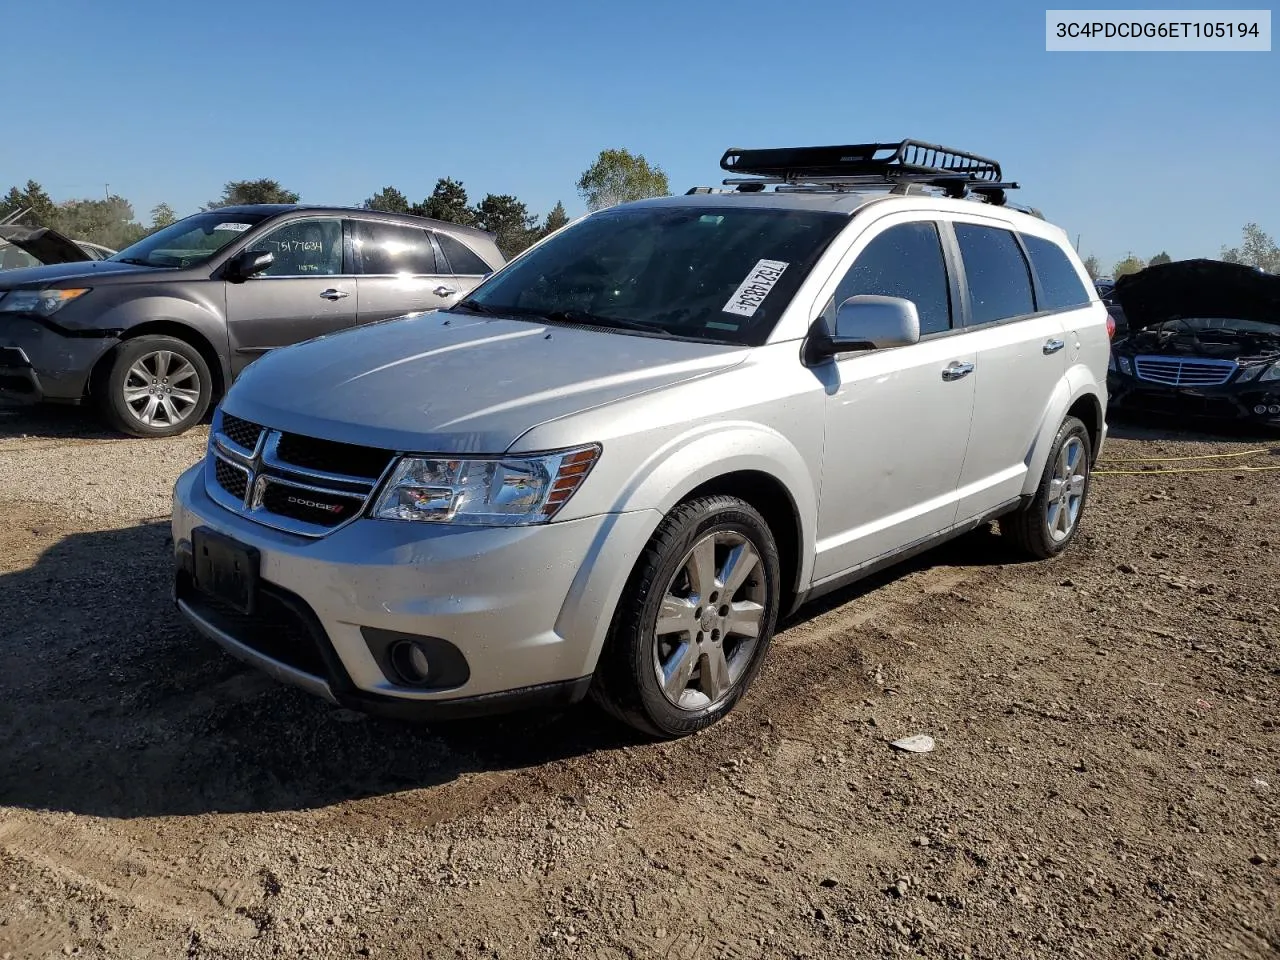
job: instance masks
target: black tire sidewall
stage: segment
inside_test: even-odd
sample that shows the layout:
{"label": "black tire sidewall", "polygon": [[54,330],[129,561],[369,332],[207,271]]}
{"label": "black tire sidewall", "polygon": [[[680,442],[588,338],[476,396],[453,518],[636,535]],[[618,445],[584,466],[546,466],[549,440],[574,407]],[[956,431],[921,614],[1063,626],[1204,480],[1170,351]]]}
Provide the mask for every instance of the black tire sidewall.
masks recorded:
{"label": "black tire sidewall", "polygon": [[[710,500],[695,514],[680,518],[684,521],[675,536],[666,541],[661,558],[646,581],[633,585],[644,594],[639,617],[626,626],[629,681],[634,684],[640,706],[650,723],[666,736],[679,736],[694,732],[713,723],[732,709],[751,685],[760,669],[768,651],[776,623],[780,592],[780,563],[776,543],[767,525],[757,512],[744,502],[731,498],[719,497]],[[765,579],[766,600],[760,635],[751,662],[728,696],[720,702],[698,711],[682,710],[671,703],[660,688],[652,664],[653,631],[666,588],[677,572],[681,561],[696,542],[711,532],[733,531],[747,538],[760,557]]]}
{"label": "black tire sidewall", "polygon": [[[1073,415],[1064,420],[1057,433],[1046,464],[1039,488],[1031,506],[1035,529],[1045,556],[1054,556],[1064,551],[1074,539],[1079,529],[1085,513],[1092,481],[1092,451],[1090,434],[1084,423]],[[1064,446],[1073,437],[1079,438],[1083,445],[1087,464],[1086,481],[1075,523],[1066,537],[1060,541],[1055,541],[1049,531],[1046,508],[1055,465]]]}
{"label": "black tire sidewall", "polygon": [[[211,372],[204,358],[194,346],[182,340],[167,336],[142,336],[124,342],[116,349],[109,372],[102,382],[103,395],[98,398],[98,405],[112,426],[128,435],[150,438],[177,436],[201,422],[211,403],[213,387]],[[200,379],[200,397],[194,410],[175,427],[166,426],[154,427],[141,423],[133,414],[124,400],[123,389],[130,368],[140,357],[159,350],[167,350],[181,356],[194,366]]]}

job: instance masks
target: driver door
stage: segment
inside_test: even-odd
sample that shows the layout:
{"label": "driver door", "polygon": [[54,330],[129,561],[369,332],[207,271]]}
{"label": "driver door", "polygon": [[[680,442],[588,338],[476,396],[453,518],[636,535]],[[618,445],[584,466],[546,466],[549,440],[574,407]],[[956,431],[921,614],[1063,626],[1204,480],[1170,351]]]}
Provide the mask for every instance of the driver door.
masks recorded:
{"label": "driver door", "polygon": [[956,521],[959,480],[965,459],[974,401],[973,354],[960,325],[958,301],[936,223],[895,220],[867,241],[841,280],[823,316],[833,328],[835,307],[847,297],[866,294],[900,297],[915,303],[920,319],[921,341],[907,346],[846,353],[821,370],[826,388],[825,440],[814,581],[832,578],[890,555],[952,527]]}
{"label": "driver door", "polygon": [[244,281],[226,283],[227,319],[233,377],[264,352],[353,326],[357,321],[358,289],[350,264],[345,223],[341,218],[317,217],[290,221],[269,232],[245,249],[272,252],[275,262],[263,272]]}

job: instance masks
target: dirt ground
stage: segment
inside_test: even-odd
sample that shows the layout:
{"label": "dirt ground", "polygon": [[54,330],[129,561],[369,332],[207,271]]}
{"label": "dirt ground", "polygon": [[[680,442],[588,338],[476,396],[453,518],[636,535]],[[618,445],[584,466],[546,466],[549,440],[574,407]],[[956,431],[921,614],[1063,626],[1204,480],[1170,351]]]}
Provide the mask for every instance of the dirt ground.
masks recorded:
{"label": "dirt ground", "polygon": [[[1107,465],[1109,469],[1212,468],[1217,472],[1096,476],[1082,536],[1058,562],[1015,564],[986,530],[824,601],[787,624],[757,685],[730,719],[689,740],[658,746],[639,742],[591,709],[416,729],[337,710],[243,668],[181,625],[169,603],[168,495],[173,478],[202,452],[204,430],[166,443],[112,439],[76,411],[0,414],[0,958],[505,957],[655,958],[1066,957],[1272,957],[1280,955],[1280,594],[1280,474],[1241,468],[1280,465],[1280,440],[1207,439],[1118,426],[1107,459],[1261,452],[1233,459]],[[932,754],[897,754],[886,741],[921,732],[937,738]]]}

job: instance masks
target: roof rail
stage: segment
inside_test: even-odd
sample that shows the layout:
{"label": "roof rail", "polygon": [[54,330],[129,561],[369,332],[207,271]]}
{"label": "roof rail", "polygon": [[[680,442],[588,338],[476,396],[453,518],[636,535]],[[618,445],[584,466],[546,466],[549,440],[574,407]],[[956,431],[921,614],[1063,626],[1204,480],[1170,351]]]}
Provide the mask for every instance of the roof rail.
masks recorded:
{"label": "roof rail", "polygon": [[728,177],[722,183],[741,186],[773,184],[781,191],[849,190],[914,184],[942,189],[948,196],[960,198],[973,194],[993,204],[1004,204],[1006,190],[1019,188],[1016,182],[1003,181],[999,162],[978,155],[907,138],[897,143],[871,143],[850,145],[753,149],[732,148],[723,154],[720,164],[723,171],[752,174],[752,178]]}

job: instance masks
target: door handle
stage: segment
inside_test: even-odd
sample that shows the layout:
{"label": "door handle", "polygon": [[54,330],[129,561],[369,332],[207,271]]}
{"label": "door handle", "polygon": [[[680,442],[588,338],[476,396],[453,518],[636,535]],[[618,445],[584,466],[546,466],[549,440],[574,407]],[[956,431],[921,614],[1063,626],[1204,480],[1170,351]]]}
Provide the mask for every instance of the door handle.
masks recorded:
{"label": "door handle", "polygon": [[1065,347],[1065,343],[1064,339],[1054,338],[1047,341],[1043,346],[1042,350],[1045,355],[1050,355],[1057,352]]}
{"label": "door handle", "polygon": [[323,298],[332,301],[336,301],[348,297],[350,293],[337,289],[332,288],[322,291],[319,295]]}
{"label": "door handle", "polygon": [[974,370],[974,364],[966,362],[954,361],[943,369],[941,374],[944,381],[956,381],[966,376]]}
{"label": "door handle", "polygon": [[458,289],[442,285],[437,287],[433,291],[434,295],[441,297],[447,297],[456,294]]}

